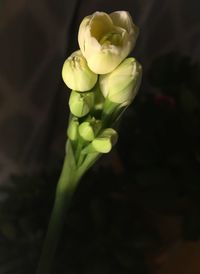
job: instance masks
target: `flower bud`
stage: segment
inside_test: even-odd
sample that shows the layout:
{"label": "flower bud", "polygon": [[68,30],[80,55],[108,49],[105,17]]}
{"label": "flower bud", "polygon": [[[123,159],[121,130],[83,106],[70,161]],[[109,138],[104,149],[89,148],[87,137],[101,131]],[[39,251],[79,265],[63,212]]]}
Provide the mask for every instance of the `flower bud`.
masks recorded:
{"label": "flower bud", "polygon": [[92,125],[95,135],[96,136],[99,132],[101,129],[102,125],[102,121],[94,118],[93,116],[91,119],[90,117],[90,124]]}
{"label": "flower bud", "polygon": [[98,133],[100,131],[102,124],[101,120],[98,120],[93,117],[88,117],[85,122],[82,123],[79,127],[79,135],[86,141],[92,141]]}
{"label": "flower bud", "polygon": [[108,99],[110,102],[119,104],[122,106],[126,106],[130,104],[133,100],[136,95],[141,82],[142,70],[142,68],[140,64],[133,58],[127,58],[113,71],[111,73],[103,75],[100,75],[99,82],[101,91],[104,97]]}
{"label": "flower bud", "polygon": [[89,69],[86,59],[83,56],[80,50],[79,51],[75,51],[64,63],[62,71],[62,76],[65,83],[70,89],[82,92],[90,90],[93,88],[97,81],[97,75]]}
{"label": "flower bud", "polygon": [[112,128],[108,128],[104,130],[98,137],[93,140],[91,144],[94,151],[101,153],[107,153],[111,150],[113,145],[117,142],[118,136],[117,132],[113,129]]}
{"label": "flower bud", "polygon": [[108,73],[112,71],[126,58],[133,48],[135,44],[138,34],[138,28],[135,26],[129,13],[125,11],[118,11],[108,14],[104,12],[96,12],[89,16],[85,17],[80,25],[78,36],[78,40],[81,51],[83,55],[86,59],[89,67],[92,71],[98,74],[104,74]]}
{"label": "flower bud", "polygon": [[79,123],[77,118],[76,117],[72,117],[71,121],[70,122],[68,127],[67,134],[69,138],[71,141],[75,141],[77,139],[78,135],[78,131]]}
{"label": "flower bud", "polygon": [[89,92],[81,93],[74,91],[72,91],[69,100],[69,104],[70,110],[72,114],[78,117],[82,117],[88,114],[93,107],[94,103],[94,94],[93,92]]}
{"label": "flower bud", "polygon": [[95,136],[94,137],[94,132],[92,127],[89,122],[83,122],[79,127],[79,133],[82,138],[86,141],[91,141],[93,140]]}

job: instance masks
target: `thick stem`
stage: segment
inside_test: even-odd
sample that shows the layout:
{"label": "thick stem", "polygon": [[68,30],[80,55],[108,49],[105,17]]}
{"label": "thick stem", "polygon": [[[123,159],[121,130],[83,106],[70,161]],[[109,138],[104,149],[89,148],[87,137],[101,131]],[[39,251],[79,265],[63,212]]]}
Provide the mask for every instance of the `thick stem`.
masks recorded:
{"label": "thick stem", "polygon": [[93,153],[88,155],[81,166],[77,167],[75,160],[73,150],[70,141],[67,142],[66,151],[67,155],[65,158],[62,171],[57,186],[55,200],[53,208],[51,215],[49,224],[42,251],[38,267],[36,274],[50,274],[51,272],[53,261],[60,236],[67,211],[70,205],[71,199],[76,189],[77,185],[81,178],[84,174],[91,166],[95,162],[99,155],[98,153]]}
{"label": "thick stem", "polygon": [[53,208],[51,215],[49,224],[46,236],[43,247],[42,252],[37,271],[36,274],[49,274],[51,271],[53,261],[60,236],[65,218],[67,209],[68,209],[74,192],[77,184],[80,178],[77,174],[75,168],[72,168],[70,161],[70,154],[65,158],[61,175],[57,185],[56,196]]}

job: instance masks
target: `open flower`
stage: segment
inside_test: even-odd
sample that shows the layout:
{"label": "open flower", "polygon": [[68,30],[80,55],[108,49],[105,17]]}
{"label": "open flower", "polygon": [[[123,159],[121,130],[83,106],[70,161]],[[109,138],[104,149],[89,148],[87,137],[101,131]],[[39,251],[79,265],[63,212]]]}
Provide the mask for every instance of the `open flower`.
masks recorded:
{"label": "open flower", "polygon": [[78,40],[81,51],[83,55],[86,59],[88,63],[89,68],[94,72],[98,74],[105,74],[110,72],[114,70],[121,62],[125,58],[126,58],[133,48],[135,44],[138,34],[138,28],[135,26],[129,13],[125,11],[117,11],[108,15],[107,13],[103,12],[96,12],[93,14],[84,18],[80,26],[78,36]]}

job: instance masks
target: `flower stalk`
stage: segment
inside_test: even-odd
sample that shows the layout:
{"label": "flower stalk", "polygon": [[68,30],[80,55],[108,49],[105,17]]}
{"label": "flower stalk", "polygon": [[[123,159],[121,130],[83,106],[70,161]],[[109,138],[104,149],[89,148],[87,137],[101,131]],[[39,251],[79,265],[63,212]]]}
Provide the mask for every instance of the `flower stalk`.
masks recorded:
{"label": "flower stalk", "polygon": [[55,197],[54,205],[52,211],[43,247],[38,267],[36,274],[50,274],[56,250],[65,219],[66,214],[70,206],[73,195],[81,178],[87,170],[94,162],[98,156],[98,153],[94,153],[87,158],[84,163],[77,168],[74,157],[72,154],[72,148],[69,140],[66,147],[66,155],[64,159],[63,166],[60,177],[58,181]]}
{"label": "flower stalk", "polygon": [[124,11],[110,13],[109,15],[103,12],[97,12],[83,19],[79,29],[78,39],[80,50],[74,52],[64,63],[62,71],[63,82],[72,90],[69,100],[70,117],[67,132],[68,140],[66,144],[66,153],[61,174],[57,186],[54,204],[38,268],[36,274],[50,274],[57,246],[65,219],[66,213],[70,206],[71,200],[80,180],[85,173],[96,161],[102,154],[109,153],[118,140],[118,133],[115,128],[116,123],[119,119],[124,111],[133,101],[137,93],[141,80],[142,71],[141,66],[134,58],[126,58],[135,44],[138,33],[138,29],[133,23],[129,13]]}

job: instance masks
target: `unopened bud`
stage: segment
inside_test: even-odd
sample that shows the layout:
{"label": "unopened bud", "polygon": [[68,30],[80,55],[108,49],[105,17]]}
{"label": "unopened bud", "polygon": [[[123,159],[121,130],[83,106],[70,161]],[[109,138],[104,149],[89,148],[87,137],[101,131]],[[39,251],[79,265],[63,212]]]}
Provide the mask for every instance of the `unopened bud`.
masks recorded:
{"label": "unopened bud", "polygon": [[69,100],[69,104],[70,110],[72,114],[78,117],[82,117],[89,113],[92,108],[93,108],[94,102],[94,94],[93,92],[89,92],[81,93],[74,91],[72,91]]}
{"label": "unopened bud", "polygon": [[102,121],[100,120],[98,120],[93,117],[88,117],[85,122],[82,123],[79,127],[79,133],[82,138],[86,141],[92,141],[99,132],[102,126]]}
{"label": "unopened bud", "polygon": [[70,122],[69,125],[67,132],[67,134],[70,140],[75,141],[77,139],[78,135],[78,131],[79,123],[77,118],[75,117],[73,117]]}
{"label": "unopened bud", "polygon": [[133,58],[127,58],[113,71],[111,73],[103,75],[100,75],[99,82],[101,91],[104,97],[108,99],[110,101],[114,103],[120,104],[122,106],[126,106],[130,104],[132,102],[136,95],[141,82],[142,70],[142,68],[140,64]]}
{"label": "unopened bud", "polygon": [[96,138],[92,141],[92,146],[94,150],[95,151],[101,153],[106,153],[110,152],[110,151],[115,143],[117,142],[118,136],[117,132],[113,129],[111,128],[107,128]]}
{"label": "unopened bud", "polygon": [[89,122],[83,122],[79,127],[79,133],[82,138],[86,141],[91,141],[93,140],[95,136],[94,135],[94,131],[92,127]]}
{"label": "unopened bud", "polygon": [[64,63],[62,71],[62,76],[65,83],[70,89],[82,92],[90,90],[93,88],[97,81],[97,74],[96,74],[89,69],[86,59],[83,56],[80,50],[79,51],[75,51]]}

